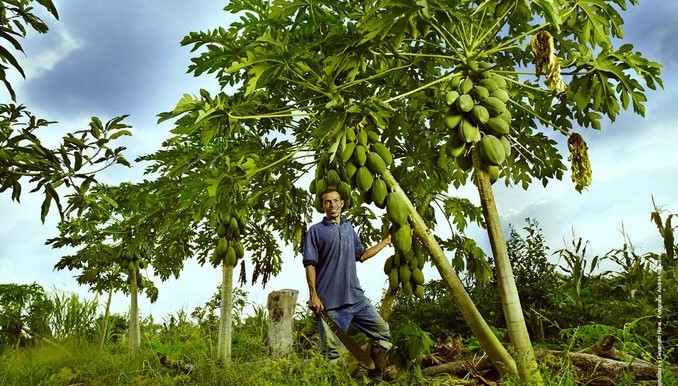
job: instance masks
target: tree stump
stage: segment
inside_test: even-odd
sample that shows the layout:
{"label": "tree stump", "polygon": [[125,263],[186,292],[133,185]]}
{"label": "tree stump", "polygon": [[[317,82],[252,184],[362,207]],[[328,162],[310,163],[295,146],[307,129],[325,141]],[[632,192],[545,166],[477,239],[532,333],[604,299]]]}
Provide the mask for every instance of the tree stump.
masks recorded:
{"label": "tree stump", "polygon": [[267,307],[268,311],[268,342],[269,356],[274,359],[283,357],[291,353],[293,349],[293,329],[294,313],[298,292],[297,290],[289,289],[282,289],[284,290],[274,291],[269,294]]}

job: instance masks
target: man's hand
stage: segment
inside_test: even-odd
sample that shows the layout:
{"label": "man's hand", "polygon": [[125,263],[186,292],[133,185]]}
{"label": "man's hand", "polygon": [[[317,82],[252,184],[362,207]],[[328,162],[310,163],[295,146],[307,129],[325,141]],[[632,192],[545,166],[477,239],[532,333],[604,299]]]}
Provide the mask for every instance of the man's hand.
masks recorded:
{"label": "man's hand", "polygon": [[317,295],[312,295],[307,303],[309,307],[316,315],[321,313],[324,309],[324,305],[320,299]]}

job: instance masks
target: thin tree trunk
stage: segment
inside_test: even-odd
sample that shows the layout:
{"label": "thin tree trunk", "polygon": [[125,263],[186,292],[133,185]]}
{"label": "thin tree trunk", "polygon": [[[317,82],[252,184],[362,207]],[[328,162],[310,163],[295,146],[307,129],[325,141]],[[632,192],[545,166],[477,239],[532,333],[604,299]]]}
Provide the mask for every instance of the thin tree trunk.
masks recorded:
{"label": "thin tree trunk", "polygon": [[518,376],[518,372],[515,361],[494,334],[477,309],[438,243],[429,229],[391,173],[387,170],[381,175],[391,190],[391,194],[395,194],[406,204],[410,217],[413,221],[415,233],[420,239],[431,255],[432,259],[445,283],[450,290],[454,301],[460,309],[464,318],[482,347],[502,375]]}
{"label": "thin tree trunk", "polygon": [[113,289],[112,286],[109,290],[105,310],[105,312],[102,323],[101,332],[99,339],[98,347],[99,351],[103,350],[104,345],[108,331],[108,326],[110,315],[110,309],[112,298]]}
{"label": "thin tree trunk", "polygon": [[130,356],[134,357],[140,344],[140,330],[139,321],[138,298],[137,270],[133,269],[130,273],[130,292],[131,298],[130,313],[129,332]]}
{"label": "thin tree trunk", "polygon": [[385,321],[388,321],[392,312],[393,308],[393,304],[395,299],[395,293],[393,293],[387,289],[384,296],[381,301],[379,309],[379,313]]}
{"label": "thin tree trunk", "polygon": [[228,363],[231,361],[232,319],[232,311],[233,301],[232,297],[233,287],[233,266],[222,262],[222,284],[221,293],[220,316],[219,332],[217,354],[217,359],[223,363]]}
{"label": "thin tree trunk", "polygon": [[489,175],[485,170],[478,149],[474,148],[472,153],[475,179],[480,198],[481,204],[487,226],[487,230],[495,262],[497,280],[509,336],[515,351],[515,358],[520,379],[525,383],[543,383],[542,379],[531,343],[520,301],[508,254],[506,242],[497,210]]}

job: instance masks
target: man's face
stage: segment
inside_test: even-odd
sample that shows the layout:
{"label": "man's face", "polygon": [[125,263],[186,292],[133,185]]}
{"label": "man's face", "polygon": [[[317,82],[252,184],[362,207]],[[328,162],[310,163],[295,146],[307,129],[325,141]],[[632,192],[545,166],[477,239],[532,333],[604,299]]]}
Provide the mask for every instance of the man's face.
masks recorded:
{"label": "man's face", "polygon": [[323,194],[322,199],[323,208],[326,216],[329,220],[336,220],[340,218],[344,203],[339,193],[335,191]]}

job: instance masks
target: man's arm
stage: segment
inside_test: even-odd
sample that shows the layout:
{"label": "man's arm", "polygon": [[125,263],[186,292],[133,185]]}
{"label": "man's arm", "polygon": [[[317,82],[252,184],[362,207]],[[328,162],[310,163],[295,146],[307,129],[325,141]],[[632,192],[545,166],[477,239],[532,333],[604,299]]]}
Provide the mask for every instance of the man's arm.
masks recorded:
{"label": "man's arm", "polygon": [[359,261],[363,262],[374,256],[391,243],[391,236],[390,231],[385,238],[377,244],[373,246],[368,249],[360,256]]}
{"label": "man's arm", "polygon": [[306,276],[308,286],[309,290],[309,300],[307,304],[312,311],[317,314],[324,310],[324,306],[322,302],[318,296],[316,290],[316,270],[314,265],[309,264],[305,266]]}

